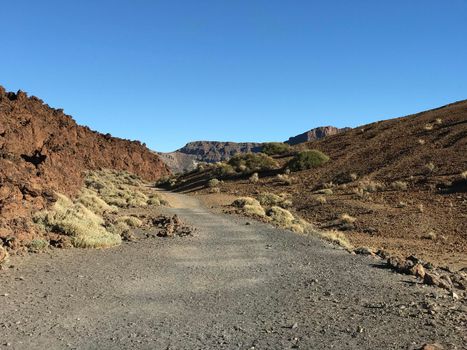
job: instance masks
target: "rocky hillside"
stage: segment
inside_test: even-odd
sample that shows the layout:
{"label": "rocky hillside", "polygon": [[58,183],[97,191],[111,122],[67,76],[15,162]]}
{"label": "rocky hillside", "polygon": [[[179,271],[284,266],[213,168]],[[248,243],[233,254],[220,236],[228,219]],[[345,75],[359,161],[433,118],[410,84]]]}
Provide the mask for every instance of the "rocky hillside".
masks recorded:
{"label": "rocky hillside", "polygon": [[198,162],[207,162],[212,163],[227,160],[237,153],[258,152],[261,150],[261,143],[243,143],[229,142],[207,141],[195,141],[187,144],[183,147],[176,151],[168,153],[159,153],[159,154],[166,164],[176,173],[180,173],[194,169],[194,168]]}
{"label": "rocky hillside", "polygon": [[113,137],[109,134],[104,135],[79,125],[60,109],[51,108],[36,97],[28,97],[26,93],[19,91],[17,93],[7,92],[0,86],[0,243],[25,240],[33,238],[36,232],[31,223],[31,217],[34,212],[46,208],[54,200],[54,191],[72,196],[82,187],[84,171],[105,168],[130,171],[147,180],[156,180],[170,171],[160,158],[139,142],[126,140]]}
{"label": "rocky hillside", "polygon": [[313,141],[321,139],[328,136],[337,134],[344,131],[350,130],[350,128],[339,128],[331,126],[324,126],[322,127],[317,127],[296,136],[290,138],[284,142],[291,145],[295,145],[300,143]]}
{"label": "rocky hillside", "polygon": [[[193,170],[198,162],[205,162],[212,163],[227,160],[237,153],[260,152],[264,143],[243,143],[229,142],[207,141],[195,141],[187,144],[183,147],[173,152],[159,154],[164,161],[171,170],[176,173],[182,173],[188,171]],[[351,128],[344,128],[340,129],[332,126],[325,126],[312,129],[302,134],[290,138],[284,142],[293,145],[314,140],[318,140],[330,135],[334,135],[343,131],[349,130]]]}
{"label": "rocky hillside", "polygon": [[[290,155],[274,158],[280,166],[269,171],[259,172],[257,180],[249,180],[250,173],[243,174],[212,170],[187,174],[174,181],[179,191],[207,193],[214,192],[208,182],[211,177],[223,181],[218,183],[218,195],[245,196],[255,197],[265,193],[272,193],[290,200],[290,211],[323,230],[336,230],[344,232],[347,239],[356,247],[369,247],[405,257],[412,254],[440,265],[458,269],[467,267],[467,104],[467,100],[409,116],[381,121],[365,125],[318,140],[295,145]],[[294,152],[298,158],[301,151],[316,149],[329,156],[329,161],[310,169],[288,173],[287,168]]]}

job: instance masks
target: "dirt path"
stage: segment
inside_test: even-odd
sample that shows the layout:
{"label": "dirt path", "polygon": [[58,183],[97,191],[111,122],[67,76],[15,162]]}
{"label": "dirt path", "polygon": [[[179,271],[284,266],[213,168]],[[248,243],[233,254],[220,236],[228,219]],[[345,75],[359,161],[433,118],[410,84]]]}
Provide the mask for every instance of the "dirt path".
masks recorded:
{"label": "dirt path", "polygon": [[268,225],[252,222],[249,226],[244,219],[212,213],[200,206],[196,199],[178,194],[166,194],[174,207],[165,210],[169,213],[177,213],[184,221],[197,227],[198,231],[194,237],[143,240],[107,250],[55,250],[48,254],[33,255],[13,261],[15,267],[0,273],[0,348],[19,349],[292,349],[415,349],[424,343],[438,341],[448,348],[461,349],[465,341],[465,303],[453,300],[443,291],[416,284],[411,277],[402,276],[374,266],[375,260],[334,249],[315,239],[272,228]]}

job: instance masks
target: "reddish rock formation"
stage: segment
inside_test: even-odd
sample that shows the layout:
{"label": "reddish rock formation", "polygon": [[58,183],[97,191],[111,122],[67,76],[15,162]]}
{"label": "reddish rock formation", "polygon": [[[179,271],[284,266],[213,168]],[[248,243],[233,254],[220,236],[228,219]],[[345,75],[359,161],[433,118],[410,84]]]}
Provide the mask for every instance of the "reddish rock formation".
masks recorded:
{"label": "reddish rock formation", "polygon": [[30,239],[36,234],[30,223],[31,216],[35,211],[43,209],[54,200],[54,190],[73,196],[82,185],[83,173],[87,170],[106,168],[124,170],[137,174],[147,180],[155,180],[170,172],[166,166],[156,154],[137,141],[131,141],[113,137],[109,134],[104,135],[79,125],[69,116],[64,114],[62,109],[53,109],[34,96],[29,98],[24,92],[12,93],[0,86],[0,239],[4,242],[14,240],[18,241]]}
{"label": "reddish rock formation", "polygon": [[293,137],[291,137],[285,142],[291,145],[295,145],[300,143],[318,140],[328,136],[333,135],[340,133],[344,131],[350,130],[350,128],[338,128],[331,126],[324,126],[322,127],[318,127]]}

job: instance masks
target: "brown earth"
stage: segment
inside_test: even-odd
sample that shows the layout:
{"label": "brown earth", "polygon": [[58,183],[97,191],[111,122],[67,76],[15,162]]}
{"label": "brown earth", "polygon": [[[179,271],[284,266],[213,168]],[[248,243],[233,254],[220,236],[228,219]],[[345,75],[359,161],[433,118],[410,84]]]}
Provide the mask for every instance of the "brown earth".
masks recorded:
{"label": "brown earth", "polygon": [[[346,235],[354,246],[364,246],[385,250],[393,254],[404,256],[415,254],[440,266],[448,265],[452,269],[467,268],[467,181],[461,174],[467,170],[467,101],[462,101],[433,110],[405,117],[382,121],[363,126],[316,141],[295,146],[296,150],[309,149],[318,149],[330,156],[331,160],[319,168],[291,173],[287,182],[276,177],[283,169],[260,173],[260,180],[255,183],[248,182],[249,174],[238,174],[225,177],[220,189],[222,194],[255,196],[262,192],[286,193],[293,202],[291,211],[322,229],[345,230]],[[180,178],[174,190],[204,194],[212,190],[204,188],[206,183],[215,174],[208,172],[193,172]],[[345,225],[340,218],[341,214],[347,214],[356,219],[354,223]],[[284,167],[290,157],[276,158]],[[327,194],[315,193],[327,187]]]}
{"label": "brown earth", "polygon": [[139,142],[126,140],[113,137],[109,134],[104,135],[79,125],[60,109],[51,108],[36,97],[28,97],[26,93],[19,91],[17,93],[7,92],[0,86],[0,243],[8,244],[12,248],[21,245],[23,241],[31,240],[37,233],[31,223],[31,217],[34,212],[45,208],[54,201],[54,190],[72,196],[81,188],[85,171],[105,168],[129,171],[140,176],[146,180],[156,180],[170,171],[160,158]]}

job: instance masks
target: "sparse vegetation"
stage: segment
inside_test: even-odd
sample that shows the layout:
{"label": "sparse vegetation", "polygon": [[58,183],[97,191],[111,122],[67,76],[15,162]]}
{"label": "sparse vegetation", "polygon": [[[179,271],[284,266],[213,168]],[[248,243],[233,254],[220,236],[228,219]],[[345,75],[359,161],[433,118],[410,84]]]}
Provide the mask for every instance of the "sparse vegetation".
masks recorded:
{"label": "sparse vegetation", "polygon": [[433,162],[430,162],[425,165],[426,169],[428,169],[429,172],[433,172],[435,168],[435,166]]}
{"label": "sparse vegetation", "polygon": [[140,227],[144,224],[143,223],[139,218],[132,216],[120,216],[122,217],[118,217],[116,221],[117,223],[122,222],[129,226],[129,227],[136,228]]}
{"label": "sparse vegetation", "polygon": [[355,223],[356,219],[356,218],[353,217],[346,213],[342,213],[344,214],[341,214],[339,219],[342,224],[351,224]]}
{"label": "sparse vegetation", "polygon": [[249,181],[252,183],[257,183],[259,181],[259,177],[258,173],[254,173],[249,177]]}
{"label": "sparse vegetation", "polygon": [[297,171],[315,168],[329,161],[329,157],[320,151],[318,150],[305,150],[307,151],[302,151],[295,155],[292,160],[289,161],[288,166],[292,171]]}
{"label": "sparse vegetation", "polygon": [[48,246],[49,248],[49,243],[46,239],[36,238],[38,239],[33,239],[33,240],[29,242],[27,246],[29,251],[34,252],[39,252],[45,250]]}
{"label": "sparse vegetation", "polygon": [[7,250],[2,246],[0,244],[0,270],[2,269],[8,264],[9,260],[9,254]]}
{"label": "sparse vegetation", "polygon": [[278,174],[276,177],[276,179],[280,182],[285,185],[292,185],[293,183],[293,179],[287,174]]}
{"label": "sparse vegetation", "polygon": [[287,143],[275,142],[271,142],[265,144],[262,149],[262,152],[268,155],[281,155],[289,153],[291,149],[290,145],[286,144]]}
{"label": "sparse vegetation", "polygon": [[277,168],[278,166],[277,162],[269,156],[263,153],[247,153],[243,154],[238,154],[231,158],[228,162],[236,171],[247,173],[255,172],[260,171],[271,170]]}
{"label": "sparse vegetation", "polygon": [[90,248],[102,248],[114,246],[121,243],[121,237],[106,230],[103,218],[93,212],[80,203],[74,203],[66,196],[58,194],[58,199],[51,210],[44,211],[37,213],[34,217],[35,222],[48,231],[64,234],[71,237],[71,242],[75,247]]}
{"label": "sparse vegetation", "polygon": [[424,139],[418,139],[418,143],[421,145],[424,145],[426,143]]}
{"label": "sparse vegetation", "polygon": [[208,186],[209,188],[213,188],[219,186],[220,182],[217,178],[213,178],[208,181]]}
{"label": "sparse vegetation", "polygon": [[428,123],[428,125],[427,123],[424,127],[425,130],[429,131],[433,130],[433,124]]}
{"label": "sparse vegetation", "polygon": [[271,222],[276,225],[283,228],[291,230],[298,233],[304,233],[308,225],[304,220],[299,219],[295,218],[291,212],[287,210],[277,206],[273,206],[268,210],[267,214]]}
{"label": "sparse vegetation", "polygon": [[384,191],[386,186],[382,183],[377,181],[369,180],[363,180],[358,184],[358,188],[364,191],[365,192],[372,193],[382,191]]}
{"label": "sparse vegetation", "polygon": [[326,197],[325,197],[321,195],[316,197],[315,198],[316,203],[321,204],[326,204],[327,202],[327,201]]}
{"label": "sparse vegetation", "polygon": [[264,209],[259,202],[259,201],[253,198],[247,197],[243,197],[236,199],[232,204],[233,206],[238,208],[242,210],[244,213],[257,216],[264,217],[266,214]]}
{"label": "sparse vegetation", "polygon": [[261,205],[264,207],[278,206],[283,208],[287,208],[291,206],[292,202],[288,199],[287,199],[285,194],[279,195],[277,195],[273,193],[266,192],[266,193],[259,194],[258,199]]}
{"label": "sparse vegetation", "polygon": [[314,193],[319,194],[327,195],[331,195],[333,194],[333,190],[329,188],[323,188],[325,189],[321,189],[314,192]]}
{"label": "sparse vegetation", "polygon": [[353,247],[344,233],[339,231],[333,231],[335,230],[331,231],[316,231],[316,234],[322,238],[323,239],[329,241],[342,247],[349,251],[353,251]]}
{"label": "sparse vegetation", "polygon": [[461,176],[463,179],[467,179],[467,171],[463,171],[461,174]]}
{"label": "sparse vegetation", "polygon": [[391,185],[392,189],[400,191],[406,191],[408,188],[408,184],[406,182],[402,181],[395,181],[391,183]]}

